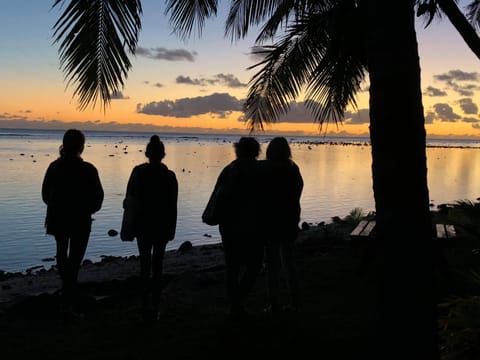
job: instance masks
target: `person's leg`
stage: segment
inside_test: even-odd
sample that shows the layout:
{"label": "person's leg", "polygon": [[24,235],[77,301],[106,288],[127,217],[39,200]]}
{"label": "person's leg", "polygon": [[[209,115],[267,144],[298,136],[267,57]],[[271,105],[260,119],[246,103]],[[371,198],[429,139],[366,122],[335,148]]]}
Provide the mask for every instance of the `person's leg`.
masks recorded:
{"label": "person's leg", "polygon": [[67,270],[68,250],[69,240],[68,236],[64,235],[55,235],[56,245],[56,263],[62,285],[62,291],[64,296],[65,294],[67,283]]}
{"label": "person's leg", "polygon": [[241,300],[239,286],[240,264],[238,250],[235,245],[236,243],[234,235],[229,230],[224,228],[221,225],[220,230],[221,234],[225,260],[226,288],[227,297],[230,303],[232,315],[233,314],[244,312],[243,306]]}
{"label": "person's leg", "polygon": [[82,234],[76,234],[71,236],[70,241],[70,246],[67,263],[67,279],[69,290],[73,300],[76,296],[78,292],[78,278],[79,270],[85,254],[87,248],[89,237],[89,233],[84,233]]}
{"label": "person's leg", "polygon": [[268,241],[265,247],[265,255],[267,274],[267,287],[269,295],[270,301],[270,310],[274,312],[280,310],[279,300],[280,278],[280,273],[279,275],[281,265],[280,260],[280,246],[279,242],[275,241]]}
{"label": "person's leg", "polygon": [[261,269],[263,264],[264,252],[264,248],[263,244],[259,239],[254,237],[250,237],[248,242],[245,239],[245,244],[242,244],[242,261],[245,265],[245,270],[241,276],[239,284],[240,290],[240,294],[242,303],[244,303],[247,297],[254,285],[258,275]]}
{"label": "person's leg", "polygon": [[151,253],[152,249],[152,244],[150,240],[144,237],[137,237],[137,244],[139,252],[140,266],[140,289],[142,305],[142,310],[144,317],[149,315],[147,314],[150,310],[150,279],[152,263],[152,257]]}
{"label": "person's leg", "polygon": [[158,312],[158,308],[162,289],[163,261],[167,241],[163,240],[160,240],[155,242],[153,246],[152,263],[152,301],[154,316],[157,316]]}
{"label": "person's leg", "polygon": [[290,302],[291,306],[294,310],[298,309],[299,305],[299,288],[297,272],[295,263],[294,250],[294,241],[283,241],[281,244],[280,249],[282,261],[282,265],[285,275],[288,290],[290,298]]}

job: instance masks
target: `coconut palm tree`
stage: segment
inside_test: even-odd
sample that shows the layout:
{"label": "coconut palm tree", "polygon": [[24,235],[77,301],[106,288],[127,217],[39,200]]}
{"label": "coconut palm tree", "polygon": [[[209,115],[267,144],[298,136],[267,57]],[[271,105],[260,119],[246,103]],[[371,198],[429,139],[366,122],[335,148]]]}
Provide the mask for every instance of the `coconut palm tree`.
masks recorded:
{"label": "coconut palm tree", "polygon": [[[367,75],[370,83],[370,131],[372,155],[372,173],[379,247],[376,264],[379,277],[378,356],[383,359],[439,359],[438,346],[434,270],[435,259],[431,241],[432,233],[427,182],[426,145],[418,49],[415,28],[415,10],[430,23],[434,17],[445,14],[475,54],[480,58],[480,41],[474,29],[479,23],[480,0],[471,1],[465,16],[453,0],[417,0],[405,1],[361,0],[232,0],[224,34],[234,40],[244,37],[253,28],[259,31],[254,52],[263,56],[251,81],[245,108],[245,117],[251,129],[262,129],[264,123],[274,122],[281,115],[287,112],[292,101],[304,95],[308,106],[318,123],[341,120],[348,105],[356,106],[355,97]],[[99,100],[105,105],[109,103],[111,94],[122,86],[129,69],[128,52],[135,52],[140,27],[141,0],[56,0],[54,6],[68,1],[65,11],[54,27],[56,41],[60,43],[60,60],[68,81],[76,83],[75,93],[81,109]],[[217,14],[218,0],[166,0],[167,10],[173,28],[182,38],[201,30],[206,19]]]}

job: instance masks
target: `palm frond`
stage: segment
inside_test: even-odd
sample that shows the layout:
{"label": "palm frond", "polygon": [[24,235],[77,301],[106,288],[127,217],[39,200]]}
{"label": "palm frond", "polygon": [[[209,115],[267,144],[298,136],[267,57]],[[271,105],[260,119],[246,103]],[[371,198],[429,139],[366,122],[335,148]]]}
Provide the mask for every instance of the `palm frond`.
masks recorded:
{"label": "palm frond", "polygon": [[[55,43],[60,43],[59,50],[61,68],[64,71],[68,86],[72,83],[77,83],[73,96],[78,96],[79,109],[84,110],[90,103],[94,108],[99,100],[103,103],[104,109],[111,102],[111,94],[121,89],[131,65],[126,52],[135,53],[141,22],[140,18],[142,11],[140,0],[71,0],[57,22],[53,26]],[[53,7],[57,6],[64,1],[56,0]]]}
{"label": "palm frond", "polygon": [[[263,129],[263,124],[275,122],[279,116],[287,112],[291,103],[298,95],[302,88],[307,82],[322,56],[322,40],[320,36],[313,37],[305,35],[305,33],[298,25],[290,27],[284,37],[280,39],[278,43],[272,46],[266,46],[254,48],[253,53],[263,55],[265,59],[250,68],[262,67],[250,80],[250,89],[245,104],[244,110],[248,125],[252,129]],[[320,35],[322,29],[318,29]]]}
{"label": "palm frond", "polygon": [[277,11],[279,7],[284,8],[291,8],[295,1],[293,0],[233,0],[230,9],[225,25],[225,36],[229,37],[233,40],[237,40],[246,36],[251,25],[258,25]]}
{"label": "palm frond", "polygon": [[467,15],[466,13],[467,18],[472,25],[477,29],[480,29],[480,0],[473,0],[468,5],[466,9],[467,9]]}
{"label": "palm frond", "polygon": [[[340,121],[348,104],[356,106],[355,97],[365,76],[366,66],[365,48],[360,31],[352,32],[350,27],[355,27],[359,20],[358,13],[349,13],[340,8],[328,8],[325,12],[308,15],[296,20],[295,24],[289,27],[284,37],[273,46],[259,47],[253,52],[264,56],[264,60],[252,67],[262,66],[261,70],[253,76],[250,82],[250,90],[245,103],[245,117],[251,129],[262,129],[264,123],[275,122],[279,116],[287,112],[291,103],[305,86],[307,93],[307,106],[320,124],[328,120]],[[354,39],[352,34],[359,36]]]}
{"label": "palm frond", "polygon": [[169,15],[169,22],[172,27],[174,32],[182,39],[186,39],[192,32],[195,27],[199,37],[201,35],[206,19],[217,15],[218,0],[168,0],[166,3],[165,15]]}
{"label": "palm frond", "polygon": [[334,5],[332,0],[313,1],[305,0],[303,1],[287,0],[281,2],[270,16],[260,31],[256,39],[256,44],[261,44],[268,40],[274,38],[278,31],[287,27],[289,23],[293,23],[310,13],[325,13]]}

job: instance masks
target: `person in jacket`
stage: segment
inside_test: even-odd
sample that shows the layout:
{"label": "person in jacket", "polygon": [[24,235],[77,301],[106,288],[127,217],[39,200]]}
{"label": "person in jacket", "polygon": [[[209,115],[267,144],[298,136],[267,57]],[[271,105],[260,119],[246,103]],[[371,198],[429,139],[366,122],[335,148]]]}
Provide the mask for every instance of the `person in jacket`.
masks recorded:
{"label": "person in jacket", "polygon": [[97,170],[91,163],[84,161],[81,157],[85,143],[85,136],[80,130],[70,129],[64,133],[62,145],[60,147],[60,156],[48,166],[42,185],[42,198],[47,207],[47,214],[45,223],[46,233],[54,236],[56,241],[56,263],[62,283],[62,294],[65,305],[73,307],[78,294],[78,276],[80,267],[86,251],[91,230],[92,214],[101,209],[104,193]]}
{"label": "person in jacket", "polygon": [[134,232],[137,242],[140,260],[141,295],[143,316],[145,320],[156,320],[158,316],[162,284],[163,260],[167,243],[174,238],[176,229],[177,213],[178,183],[174,172],[161,162],[165,156],[165,148],[158,135],[153,135],[146,147],[145,154],[149,161],[134,167],[127,185],[126,196],[134,199],[136,216],[135,214]]}
{"label": "person in jacket", "polygon": [[257,158],[260,152],[260,145],[254,137],[242,137],[234,144],[236,159],[223,169],[217,180],[216,187],[221,187],[221,193],[218,206],[221,207],[219,223],[219,230],[221,235],[224,252],[226,268],[226,290],[230,306],[230,313],[233,318],[244,318],[247,314],[245,304],[247,297],[253,286],[262,266],[263,256],[263,250],[259,211],[260,205],[259,168]]}
{"label": "person in jacket", "polygon": [[265,249],[267,272],[267,282],[270,301],[270,305],[266,310],[270,312],[276,312],[280,310],[279,292],[280,284],[280,270],[283,269],[291,302],[285,307],[292,310],[297,310],[299,305],[299,293],[294,254],[294,242],[297,236],[301,210],[300,199],[303,188],[303,180],[298,167],[291,159],[291,149],[285,137],[276,137],[270,141],[266,151],[266,160],[262,162],[262,166],[265,185],[264,193],[265,199],[264,208],[265,232]]}

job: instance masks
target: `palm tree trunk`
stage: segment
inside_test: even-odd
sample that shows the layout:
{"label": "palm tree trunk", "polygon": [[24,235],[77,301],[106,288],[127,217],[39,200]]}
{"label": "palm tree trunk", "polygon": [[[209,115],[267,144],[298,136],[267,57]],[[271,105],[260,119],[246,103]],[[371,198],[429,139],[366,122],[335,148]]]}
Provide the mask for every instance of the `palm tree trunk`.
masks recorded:
{"label": "palm tree trunk", "polygon": [[377,336],[376,346],[379,359],[439,359],[434,272],[434,259],[427,179],[426,152],[426,138],[421,91],[418,49],[414,24],[414,1],[396,1],[393,11],[391,2],[383,0],[365,0],[367,5],[368,47],[370,86],[370,132],[372,148],[372,172],[379,246],[377,259],[379,287],[377,314]]}

